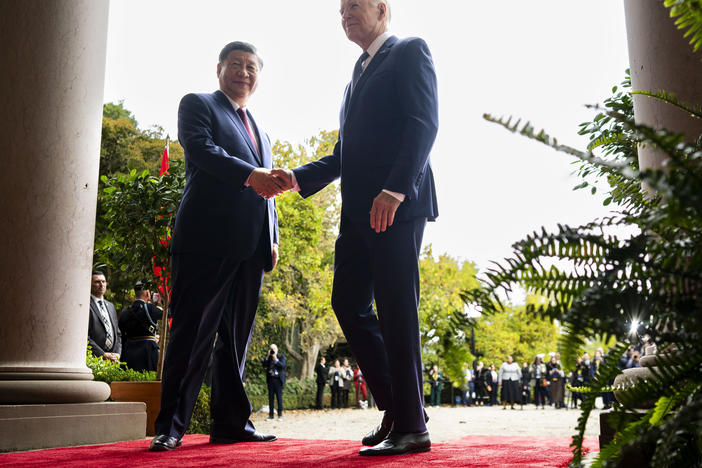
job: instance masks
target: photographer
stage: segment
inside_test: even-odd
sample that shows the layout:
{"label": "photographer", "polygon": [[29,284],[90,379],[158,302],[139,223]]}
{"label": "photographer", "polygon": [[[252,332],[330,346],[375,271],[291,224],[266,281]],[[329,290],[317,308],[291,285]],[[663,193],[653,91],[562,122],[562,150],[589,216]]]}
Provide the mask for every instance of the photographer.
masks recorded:
{"label": "photographer", "polygon": [[626,368],[635,368],[642,367],[639,361],[640,361],[640,354],[639,352],[634,350],[631,354],[631,356],[627,363]]}
{"label": "photographer", "polygon": [[277,399],[278,405],[278,419],[281,420],[283,416],[283,388],[285,381],[286,357],[282,354],[278,354],[278,349],[275,344],[271,344],[267,355],[263,362],[263,366],[266,372],[266,377],[269,399],[269,415],[268,419],[274,419],[274,394]]}

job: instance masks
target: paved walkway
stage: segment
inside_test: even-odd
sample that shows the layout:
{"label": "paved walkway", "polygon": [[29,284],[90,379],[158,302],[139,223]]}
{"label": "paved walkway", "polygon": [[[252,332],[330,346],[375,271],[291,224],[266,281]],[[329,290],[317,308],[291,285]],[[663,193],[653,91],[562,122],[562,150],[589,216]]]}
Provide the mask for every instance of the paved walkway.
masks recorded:
{"label": "paved walkway", "polygon": [[[468,435],[543,436],[573,436],[581,411],[574,409],[556,409],[549,407],[537,409],[531,404],[522,409],[504,410],[500,407],[453,407],[447,406],[426,408],[431,420],[427,425],[433,442],[449,441]],[[258,431],[275,434],[279,437],[293,438],[337,440],[352,440],[359,439],[380,422],[381,413],[374,409],[361,410],[357,409],[332,410],[328,409],[323,411],[303,410],[284,412],[283,420],[267,420],[268,413],[254,413],[252,419]],[[595,410],[590,414],[585,437],[599,438],[599,410]]]}

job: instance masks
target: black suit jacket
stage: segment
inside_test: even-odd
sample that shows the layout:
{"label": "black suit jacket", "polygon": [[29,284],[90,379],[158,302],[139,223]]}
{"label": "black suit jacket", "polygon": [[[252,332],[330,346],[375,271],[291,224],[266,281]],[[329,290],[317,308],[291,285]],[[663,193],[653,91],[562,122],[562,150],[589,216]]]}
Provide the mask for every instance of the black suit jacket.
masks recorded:
{"label": "black suit jacket", "polygon": [[325,384],[327,380],[328,376],[328,369],[320,363],[318,363],[315,369],[316,375],[316,383],[319,384]]}
{"label": "black suit jacket", "polygon": [[272,368],[278,371],[278,375],[281,380],[281,382],[284,386],[286,379],[286,359],[284,354],[278,353],[277,357],[279,361],[273,361],[270,356],[270,354],[266,356],[263,362],[263,366],[266,372],[266,376],[267,380],[271,378],[269,371]]}
{"label": "black suit jacket", "polygon": [[113,345],[111,350],[105,349],[106,331],[102,321],[100,312],[97,304],[91,295],[90,302],[89,324],[88,333],[88,341],[92,349],[92,353],[97,356],[101,356],[106,352],[121,354],[122,348],[122,342],[121,333],[119,328],[115,306],[110,302],[103,299],[106,306],[113,330]]}
{"label": "black suit jacket", "polygon": [[341,178],[342,213],[355,222],[365,224],[369,222],[369,214],[375,197],[384,189],[404,194],[406,198],[397,209],[394,221],[404,221],[420,218],[434,219],[439,216],[433,176],[429,155],[438,129],[438,103],[436,78],[432,59],[426,43],[420,38],[399,39],[392,35],[381,47],[358,80],[351,94],[350,83],[346,89],[340,115],[339,138],[331,155],[297,168],[294,172],[303,198],[312,195],[336,179]]}
{"label": "black suit jacket", "polygon": [[[185,151],[186,173],[186,185],[176,218],[171,247],[172,254],[204,254],[217,257],[243,260],[252,256],[265,232],[270,244],[278,243],[278,223],[274,199],[267,200],[261,197],[250,187],[244,185],[254,168],[272,168],[271,144],[268,137],[247,113],[254,132],[258,132],[261,155],[257,154],[245,127],[226,96],[221,90],[213,93],[189,94],[181,99],[178,122],[179,140]],[[269,272],[272,268],[271,249],[268,249],[265,270]]]}

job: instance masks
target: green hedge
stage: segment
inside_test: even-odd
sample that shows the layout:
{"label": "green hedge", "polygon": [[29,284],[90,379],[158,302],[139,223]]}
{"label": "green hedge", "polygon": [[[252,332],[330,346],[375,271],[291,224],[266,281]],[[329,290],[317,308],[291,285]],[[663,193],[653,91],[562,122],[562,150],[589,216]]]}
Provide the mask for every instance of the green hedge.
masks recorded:
{"label": "green hedge", "polygon": [[[307,409],[314,407],[316,396],[316,384],[313,379],[300,380],[292,377],[285,385],[283,393],[284,410]],[[192,418],[187,433],[210,434],[210,412],[209,410],[211,393],[210,387],[203,385],[195,405]],[[268,399],[267,388],[257,385],[247,384],[246,389],[254,411],[259,411],[264,405],[268,405]],[[326,386],[323,401],[325,407],[330,407],[330,391]]]}

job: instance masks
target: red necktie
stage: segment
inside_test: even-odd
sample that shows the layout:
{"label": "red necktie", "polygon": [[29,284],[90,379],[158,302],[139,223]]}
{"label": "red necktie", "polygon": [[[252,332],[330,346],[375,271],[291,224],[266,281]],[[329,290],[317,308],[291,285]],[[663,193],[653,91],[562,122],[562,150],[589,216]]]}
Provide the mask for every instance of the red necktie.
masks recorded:
{"label": "red necktie", "polygon": [[257,154],[261,154],[260,153],[257,142],[249,122],[246,111],[241,107],[237,109],[237,112],[243,122],[246,129],[257,153]]}

